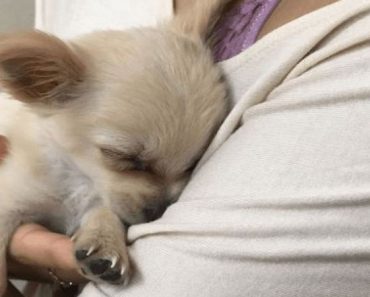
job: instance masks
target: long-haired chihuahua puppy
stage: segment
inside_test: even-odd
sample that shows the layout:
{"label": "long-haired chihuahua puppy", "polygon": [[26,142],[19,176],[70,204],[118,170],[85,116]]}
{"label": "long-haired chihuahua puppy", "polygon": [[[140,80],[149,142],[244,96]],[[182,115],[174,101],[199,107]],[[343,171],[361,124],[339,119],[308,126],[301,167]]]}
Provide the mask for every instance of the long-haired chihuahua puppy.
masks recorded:
{"label": "long-haired chihuahua puppy", "polygon": [[13,232],[21,224],[29,222],[41,223],[52,230],[73,235],[76,259],[84,275],[93,282],[126,283],[131,271],[125,240],[127,226],[151,220],[157,217],[164,206],[176,200],[187,181],[191,171],[226,114],[228,105],[226,87],[220,71],[215,65],[204,41],[208,31],[226,0],[204,0],[196,2],[194,9],[185,11],[159,27],[114,31],[95,32],[67,42],[41,32],[34,32],[8,35],[0,39],[0,84],[7,95],[2,94],[0,100],[0,133],[8,138],[9,153],[0,166],[0,272],[1,292],[6,288],[6,249]]}

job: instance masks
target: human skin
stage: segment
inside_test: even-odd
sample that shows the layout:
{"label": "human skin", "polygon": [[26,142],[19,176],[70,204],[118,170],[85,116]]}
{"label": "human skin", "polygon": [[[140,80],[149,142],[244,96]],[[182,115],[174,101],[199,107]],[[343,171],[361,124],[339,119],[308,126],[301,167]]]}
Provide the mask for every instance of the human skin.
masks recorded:
{"label": "human skin", "polygon": [[264,25],[259,34],[258,39],[262,38],[262,37],[281,26],[295,19],[304,15],[320,8],[338,1],[339,0],[306,0],[302,1],[292,0],[280,0],[278,5],[267,21]]}
{"label": "human skin", "polygon": [[[262,37],[281,26],[297,18],[320,8],[338,1],[339,0],[306,0],[302,1],[292,0],[280,0],[278,5],[272,14],[262,28],[258,36],[258,39],[263,38]],[[191,8],[196,0],[174,0],[175,7],[175,11],[177,12]],[[229,7],[231,7],[239,2],[242,2],[246,0],[235,0],[231,1]]]}
{"label": "human skin", "polygon": [[15,278],[44,282],[50,282],[51,278],[48,273],[48,269],[52,269],[57,274],[59,278],[65,281],[71,281],[75,283],[86,282],[79,272],[73,256],[73,243],[69,238],[63,235],[50,232],[44,227],[34,224],[27,224],[19,227],[15,233],[10,243],[8,251],[8,266],[9,276]]}
{"label": "human skin", "polygon": [[[8,250],[8,272],[9,278],[28,280],[43,283],[52,283],[53,280],[49,274],[48,269],[52,269],[55,274],[63,281],[70,281],[76,284],[87,282],[79,272],[72,253],[72,243],[70,239],[64,235],[53,233],[40,225],[32,224],[20,226],[13,237]],[[4,297],[13,297],[22,296],[10,283]]]}

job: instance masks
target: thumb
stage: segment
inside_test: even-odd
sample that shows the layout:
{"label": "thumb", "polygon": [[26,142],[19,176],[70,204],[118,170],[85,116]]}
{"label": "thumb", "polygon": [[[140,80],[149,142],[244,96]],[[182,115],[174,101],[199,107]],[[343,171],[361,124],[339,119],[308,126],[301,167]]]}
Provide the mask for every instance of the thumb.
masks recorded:
{"label": "thumb", "polygon": [[51,232],[42,226],[34,224],[30,224],[19,227],[13,236],[9,246],[9,256],[18,262],[25,265],[56,269],[73,269],[77,267],[73,255],[73,245],[71,241],[67,236]]}

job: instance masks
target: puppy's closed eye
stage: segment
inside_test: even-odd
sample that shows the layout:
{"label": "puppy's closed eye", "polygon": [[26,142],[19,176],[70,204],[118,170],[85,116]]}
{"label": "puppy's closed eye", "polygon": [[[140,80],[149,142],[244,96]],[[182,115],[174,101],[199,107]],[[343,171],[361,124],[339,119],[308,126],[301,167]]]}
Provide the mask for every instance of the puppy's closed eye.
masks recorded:
{"label": "puppy's closed eye", "polygon": [[129,154],[123,152],[108,148],[100,148],[100,150],[106,162],[116,170],[121,171],[129,170],[136,171],[145,171],[149,170],[149,166],[145,161],[141,160],[138,156]]}

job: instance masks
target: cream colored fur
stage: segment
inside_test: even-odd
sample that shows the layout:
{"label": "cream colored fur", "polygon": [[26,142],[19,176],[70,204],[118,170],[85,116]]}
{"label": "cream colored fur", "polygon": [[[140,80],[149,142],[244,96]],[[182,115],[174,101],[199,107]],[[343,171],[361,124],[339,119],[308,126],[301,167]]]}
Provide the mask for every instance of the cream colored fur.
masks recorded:
{"label": "cream colored fur", "polygon": [[[83,273],[94,282],[127,283],[131,270],[124,239],[126,231],[121,222],[128,226],[156,218],[163,207],[176,200],[187,180],[192,169],[227,112],[227,94],[220,70],[214,65],[209,51],[204,44],[207,25],[211,24],[216,11],[227,1],[203,0],[192,14],[178,15],[172,22],[153,28],[145,28],[126,31],[109,31],[92,33],[66,43],[39,31],[0,38],[0,82],[10,95],[0,94],[0,134],[8,137],[10,153],[0,167],[0,265],[4,268],[6,247],[16,226],[28,222],[39,222],[54,230],[74,235],[76,257]],[[0,277],[2,292],[6,288],[5,270]]]}

